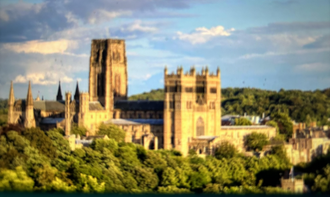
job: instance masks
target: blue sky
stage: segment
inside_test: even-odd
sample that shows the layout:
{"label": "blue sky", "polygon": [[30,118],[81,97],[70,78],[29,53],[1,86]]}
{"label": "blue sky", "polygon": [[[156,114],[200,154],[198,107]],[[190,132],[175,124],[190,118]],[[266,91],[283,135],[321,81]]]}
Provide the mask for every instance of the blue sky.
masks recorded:
{"label": "blue sky", "polygon": [[101,38],[125,38],[127,51],[129,83],[128,91],[130,95],[149,91],[152,89],[163,88],[163,71],[166,64],[171,72],[181,65],[186,71],[194,64],[198,70],[207,65],[214,73],[219,65],[221,72],[222,87],[250,87],[273,90],[286,89],[296,89],[307,90],[324,89],[330,87],[330,1],[326,0],[311,1],[307,0],[179,0],[92,0],[31,0],[17,1],[1,0],[0,8],[0,98],[7,98],[9,94],[10,80],[14,81],[15,98],[25,98],[27,93],[28,80],[32,80],[33,94],[35,98],[38,93],[49,101],[55,99],[58,83],[61,79],[62,90],[74,92],[76,82],[78,79],[81,91],[88,91],[88,72],[91,40]]}

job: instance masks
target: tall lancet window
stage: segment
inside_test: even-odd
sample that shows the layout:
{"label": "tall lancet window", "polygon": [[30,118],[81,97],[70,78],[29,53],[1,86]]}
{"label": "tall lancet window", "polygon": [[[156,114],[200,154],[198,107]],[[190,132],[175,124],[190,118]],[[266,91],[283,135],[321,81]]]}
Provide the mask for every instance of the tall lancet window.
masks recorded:
{"label": "tall lancet window", "polygon": [[200,116],[197,121],[196,128],[196,136],[204,136],[204,122],[202,118]]}

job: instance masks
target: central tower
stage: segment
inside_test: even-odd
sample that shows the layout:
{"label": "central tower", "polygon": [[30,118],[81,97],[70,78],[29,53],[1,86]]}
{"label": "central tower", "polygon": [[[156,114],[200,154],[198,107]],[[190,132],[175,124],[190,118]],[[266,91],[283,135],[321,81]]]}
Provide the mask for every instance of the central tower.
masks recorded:
{"label": "central tower", "polygon": [[89,80],[89,95],[90,101],[98,101],[102,104],[105,109],[110,111],[113,110],[114,102],[117,100],[127,100],[127,63],[125,47],[125,41],[116,39],[99,39],[97,40],[92,40],[91,49],[90,65]]}

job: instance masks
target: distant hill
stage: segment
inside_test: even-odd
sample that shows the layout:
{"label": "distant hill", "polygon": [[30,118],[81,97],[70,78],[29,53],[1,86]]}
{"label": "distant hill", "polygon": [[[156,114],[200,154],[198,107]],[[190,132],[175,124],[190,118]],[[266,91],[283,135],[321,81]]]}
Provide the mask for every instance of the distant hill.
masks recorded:
{"label": "distant hill", "polygon": [[[330,117],[330,88],[323,90],[308,91],[294,90],[288,90],[272,91],[253,88],[222,88],[222,115],[229,114],[242,114],[246,113],[250,115],[262,115],[262,113],[268,114],[279,111],[288,113],[292,119],[298,122],[308,122],[316,119],[321,124],[328,124],[326,119]],[[129,97],[129,100],[164,100],[164,89],[156,89]]]}

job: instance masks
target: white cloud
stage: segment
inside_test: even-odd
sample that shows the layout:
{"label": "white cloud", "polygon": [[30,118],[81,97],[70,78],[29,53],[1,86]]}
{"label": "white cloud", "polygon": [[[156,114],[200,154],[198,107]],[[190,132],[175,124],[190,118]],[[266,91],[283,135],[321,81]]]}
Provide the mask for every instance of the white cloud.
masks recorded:
{"label": "white cloud", "polygon": [[186,34],[179,31],[178,33],[177,31],[177,36],[174,37],[174,39],[184,40],[189,42],[193,44],[200,44],[204,43],[208,41],[213,37],[225,36],[229,36],[232,34],[230,33],[236,30],[233,28],[226,30],[225,29],[223,26],[217,26],[209,29],[202,27],[196,28],[195,31],[189,34]]}
{"label": "white cloud", "polygon": [[296,72],[325,72],[330,71],[330,64],[322,63],[317,62],[317,63],[304,64],[296,66],[295,69]]}
{"label": "white cloud", "polygon": [[146,23],[144,26],[141,21],[135,21],[134,23],[130,25],[126,28],[122,28],[122,31],[131,31],[129,32],[139,31],[149,33],[156,32],[158,29],[156,27],[146,26]]}
{"label": "white cloud", "polygon": [[237,59],[245,59],[260,58],[272,56],[289,55],[299,54],[300,55],[304,54],[315,53],[327,51],[330,51],[330,48],[322,48],[320,49],[307,49],[291,51],[285,51],[281,52],[277,51],[262,53],[258,53],[246,54],[242,56],[241,56]]}
{"label": "white cloud", "polygon": [[6,50],[10,50],[15,52],[18,53],[24,52],[25,53],[37,53],[46,54],[59,53],[63,53],[67,51],[69,49],[74,49],[78,46],[76,41],[68,40],[47,41],[32,40],[34,41],[30,41],[22,43],[9,43],[3,44],[2,48]]}
{"label": "white cloud", "polygon": [[123,16],[128,16],[132,14],[132,12],[130,11],[108,11],[104,9],[96,9],[98,10],[94,10],[90,15],[88,19],[88,22],[91,24],[101,23],[102,22]]}
{"label": "white cloud", "polygon": [[44,72],[40,73],[35,73],[27,74],[26,76],[18,75],[14,80],[15,83],[26,83],[31,80],[32,84],[47,85],[52,85],[57,84],[58,80],[59,80],[63,83],[69,83],[73,81],[73,79],[67,76],[66,76],[64,72]]}

